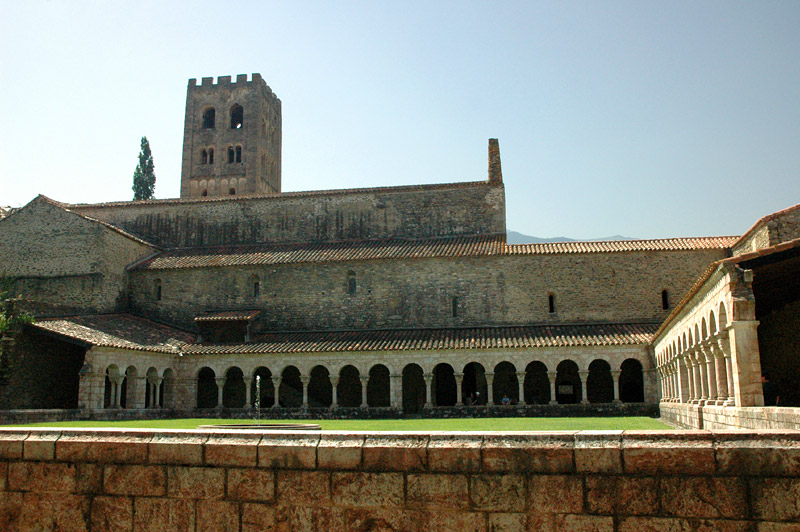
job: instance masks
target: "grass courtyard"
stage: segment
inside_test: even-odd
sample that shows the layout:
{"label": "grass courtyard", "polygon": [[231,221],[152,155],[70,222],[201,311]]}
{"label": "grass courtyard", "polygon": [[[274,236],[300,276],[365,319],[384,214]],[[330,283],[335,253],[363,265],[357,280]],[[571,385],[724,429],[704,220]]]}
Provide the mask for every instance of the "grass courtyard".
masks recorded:
{"label": "grass courtyard", "polygon": [[[423,431],[563,431],[586,430],[669,430],[673,428],[656,419],[645,417],[569,417],[555,418],[537,417],[535,418],[489,418],[421,419],[344,420],[261,420],[262,423],[312,423],[320,425],[323,430],[346,431]],[[61,427],[74,428],[79,427],[112,428],[189,429],[195,429],[201,425],[224,424],[254,424],[254,419],[215,419],[191,418],[189,419],[171,419],[116,421],[53,422],[22,425],[13,425],[13,427]]]}

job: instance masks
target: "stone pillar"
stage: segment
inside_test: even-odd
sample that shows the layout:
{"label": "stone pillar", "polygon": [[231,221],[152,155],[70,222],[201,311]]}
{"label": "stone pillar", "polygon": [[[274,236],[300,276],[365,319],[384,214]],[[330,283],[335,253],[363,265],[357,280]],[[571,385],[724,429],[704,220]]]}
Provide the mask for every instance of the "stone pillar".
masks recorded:
{"label": "stone pillar", "polygon": [[556,385],[557,371],[548,371],[547,373],[550,385],[551,398],[549,404],[553,405],[558,404],[556,397]]}
{"label": "stone pillar", "polygon": [[689,352],[689,356],[692,362],[693,373],[694,379],[694,384],[695,398],[693,402],[696,404],[702,404],[703,395],[702,376],[700,365],[695,355],[695,351],[693,350]]}
{"label": "stone pillar", "polygon": [[695,399],[694,372],[693,368],[693,364],[690,358],[684,353],[681,357],[683,361],[686,368],[688,389],[687,403],[693,403]]}
{"label": "stone pillar", "polygon": [[462,391],[463,380],[464,374],[462,373],[454,373],[455,378],[457,387],[457,399],[456,406],[463,406]]}
{"label": "stone pillar", "polygon": [[368,404],[368,400],[367,393],[368,389],[369,375],[360,375],[359,377],[361,382],[361,386],[362,396],[360,408],[367,408]]}
{"label": "stone pillar", "polygon": [[426,387],[426,395],[425,402],[423,408],[430,406],[435,406],[435,402],[432,396],[432,388],[433,374],[427,374],[427,373],[423,375]]}
{"label": "stone pillar", "polygon": [[390,390],[391,406],[394,408],[402,408],[402,375],[390,375]]}
{"label": "stone pillar", "polygon": [[724,360],[726,376],[727,396],[725,404],[727,406],[731,406],[736,405],[735,398],[733,380],[732,359],[730,349],[730,345],[726,337],[721,334],[717,339],[717,344]]}
{"label": "stone pillar", "polygon": [[245,385],[245,409],[250,411],[253,407],[254,403],[255,386],[252,385],[252,379],[248,379],[246,375],[244,379]]}
{"label": "stone pillar", "polygon": [[757,320],[741,320],[732,322],[728,329],[728,340],[731,357],[733,380],[733,391],[736,407],[764,406],[761,378],[760,352],[758,346],[757,327],[759,323]]}
{"label": "stone pillar", "polygon": [[680,358],[676,358],[676,363],[678,370],[678,379],[679,387],[677,396],[678,402],[685,403],[689,401],[690,394],[689,377],[689,372],[684,359]]}
{"label": "stone pillar", "polygon": [[723,406],[728,399],[728,394],[726,372],[726,365],[724,355],[715,340],[711,341],[710,348],[712,355],[715,359],[715,373],[717,389],[717,403]]}
{"label": "stone pillar", "polygon": [[153,396],[155,399],[153,403],[153,408],[160,408],[161,398],[161,383],[163,380],[163,378],[156,378],[154,384],[154,391]]}
{"label": "stone pillar", "polygon": [[580,389],[581,390],[580,401],[581,404],[588,404],[587,386],[588,382],[588,378],[589,372],[585,370],[578,371],[578,373],[581,384]]}
{"label": "stone pillar", "polygon": [[[145,408],[146,396],[146,392],[148,389],[149,383],[146,377],[138,377],[134,378],[129,378],[127,395],[131,400],[127,402],[127,408],[132,409],[141,409]],[[151,404],[152,402],[152,389],[151,391]]]}
{"label": "stone pillar", "polygon": [[487,382],[487,395],[486,402],[487,400],[486,406],[488,407],[494,404],[493,383],[494,373],[485,373],[485,377]]}
{"label": "stone pillar", "polygon": [[271,376],[271,380],[273,384],[274,390],[274,403],[272,407],[274,410],[280,409],[280,386],[282,378],[279,376]]}
{"label": "stone pillar", "polygon": [[218,389],[218,400],[217,409],[223,409],[223,394],[224,386],[226,381],[226,377],[216,377],[215,379]]}
{"label": "stone pillar", "polygon": [[307,410],[308,406],[308,385],[310,381],[310,376],[302,375],[301,374],[300,378],[302,389],[302,408]]}
{"label": "stone pillar", "polygon": [[339,376],[330,376],[330,380],[332,387],[332,396],[331,409],[338,409],[338,392]]}
{"label": "stone pillar", "polygon": [[611,374],[613,381],[613,403],[617,404],[621,404],[619,385],[619,379],[621,374],[621,370],[612,370]]}
{"label": "stone pillar", "polygon": [[518,380],[518,405],[523,406],[525,405],[524,388],[524,383],[526,374],[523,370],[523,372],[518,372],[516,373]]}
{"label": "stone pillar", "polygon": [[700,387],[701,393],[700,400],[700,404],[703,405],[707,404],[709,400],[708,375],[705,358],[699,345],[695,350],[694,354],[696,363],[699,369],[700,377]]}
{"label": "stone pillar", "polygon": [[120,398],[122,382],[125,377],[121,375],[114,379],[113,383],[114,395],[113,408],[121,408],[120,402]]}
{"label": "stone pillar", "polygon": [[717,380],[716,376],[717,374],[715,366],[715,359],[712,351],[710,347],[710,342],[706,341],[701,348],[701,352],[705,360],[708,384],[709,396],[708,404],[719,404],[718,399]]}

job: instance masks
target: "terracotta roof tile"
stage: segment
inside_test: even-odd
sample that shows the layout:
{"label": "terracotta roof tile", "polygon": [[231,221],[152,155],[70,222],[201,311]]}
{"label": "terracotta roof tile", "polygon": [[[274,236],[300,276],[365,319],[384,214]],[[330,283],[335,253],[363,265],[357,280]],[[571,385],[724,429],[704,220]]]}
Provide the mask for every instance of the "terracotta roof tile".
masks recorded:
{"label": "terracotta roof tile", "polygon": [[702,237],[635,240],[597,241],[579,242],[565,242],[507,245],[505,252],[512,255],[549,254],[586,253],[603,253],[641,251],[675,251],[709,249],[729,248],[739,238],[735,236],[725,236],[721,237]]}
{"label": "terracotta roof tile", "polygon": [[240,321],[249,321],[261,314],[262,310],[244,310],[242,311],[225,311],[210,313],[198,316],[194,318],[194,322],[217,322]]}
{"label": "terracotta roof tile", "polygon": [[128,314],[101,314],[60,318],[41,319],[32,325],[36,328],[67,337],[95,346],[110,347],[172,353],[182,348],[194,340],[194,335],[178,329],[156,323],[150,320]]}
{"label": "terracotta roof tile", "polygon": [[254,342],[239,344],[196,344],[184,347],[185,354],[210,355],[243,354],[347,352],[429,350],[567,347],[639,345],[648,343],[659,324],[647,323],[629,324],[606,324],[490,327],[476,328],[407,329],[370,330],[366,331],[325,331],[268,333],[257,336]]}
{"label": "terracotta roof tile", "polygon": [[391,239],[349,242],[286,244],[268,244],[203,248],[188,248],[168,250],[141,263],[135,268],[153,270],[245,265],[279,264],[384,259],[468,256],[501,254],[504,243],[504,235],[438,238],[421,240]]}

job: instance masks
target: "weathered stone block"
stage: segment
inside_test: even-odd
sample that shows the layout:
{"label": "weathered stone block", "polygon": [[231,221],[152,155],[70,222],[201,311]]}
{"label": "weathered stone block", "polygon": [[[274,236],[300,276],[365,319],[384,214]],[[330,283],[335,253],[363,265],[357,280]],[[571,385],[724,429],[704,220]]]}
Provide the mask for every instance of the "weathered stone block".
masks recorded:
{"label": "weathered stone block", "polygon": [[466,508],[469,503],[467,475],[447,474],[408,474],[407,479],[407,503],[410,508],[442,508],[451,509]]}
{"label": "weathered stone block", "polygon": [[154,464],[187,465],[203,465],[203,447],[208,438],[208,435],[177,432],[169,433],[155,433],[149,444],[149,463]]}
{"label": "weathered stone block", "polygon": [[242,505],[241,516],[241,522],[242,528],[241,532],[261,532],[274,530],[275,522],[275,507],[261,504],[246,503]]}
{"label": "weathered stone block", "polygon": [[427,451],[428,437],[423,435],[409,434],[376,434],[367,436],[363,448],[363,467],[368,470],[387,471],[405,471],[409,472],[424,471],[427,467]]}
{"label": "weathered stone block", "polygon": [[577,476],[555,475],[533,475],[528,480],[528,510],[533,513],[583,513],[583,490],[581,478]]}
{"label": "weathered stone block", "polygon": [[481,470],[481,449],[483,442],[483,435],[445,434],[431,434],[428,446],[428,466],[431,471],[450,472],[476,472]]}
{"label": "weathered stone block", "polygon": [[753,516],[758,519],[768,521],[800,521],[800,479],[792,478],[761,478],[759,479],[750,479],[749,484]]}
{"label": "weathered stone block", "polygon": [[524,476],[511,474],[495,475],[477,474],[470,477],[470,491],[471,503],[476,510],[506,512],[519,512],[525,510],[525,493]]}
{"label": "weathered stone block", "polygon": [[115,497],[99,496],[92,499],[91,510],[91,528],[92,532],[131,532],[133,528],[133,499],[126,497]]}
{"label": "weathered stone block", "polygon": [[270,434],[264,436],[258,446],[258,463],[260,467],[288,469],[315,469],[317,464],[317,446],[320,440],[320,434]]}
{"label": "weathered stone block", "polygon": [[281,506],[276,507],[275,516],[275,532],[318,532],[322,531],[339,532],[350,532],[345,527],[344,511],[340,509],[317,506]]}
{"label": "weathered stone block", "polygon": [[573,462],[574,432],[554,433],[545,433],[520,435],[510,434],[485,434],[482,449],[482,471],[487,472],[512,472],[523,473],[530,472],[557,473],[570,472],[574,470]]}
{"label": "weathered stone block", "polygon": [[708,432],[700,431],[666,432],[653,431],[627,432],[623,433],[622,447],[624,468],[626,473],[650,475],[673,474],[710,475],[716,470],[712,435]]}
{"label": "weathered stone block", "polygon": [[362,460],[362,449],[365,439],[365,435],[341,433],[334,434],[323,434],[316,449],[317,453],[317,464],[320,469],[333,469],[340,470],[357,469],[361,466]]}
{"label": "weathered stone block", "polygon": [[23,456],[23,447],[25,439],[28,437],[29,433],[25,431],[23,432],[0,432],[0,459],[10,460],[13,459],[21,459]]}
{"label": "weathered stone block", "polygon": [[488,528],[489,532],[526,532],[527,528],[527,515],[523,513],[492,513],[488,515],[489,519],[489,524]]}
{"label": "weathered stone block", "polygon": [[650,477],[596,476],[590,476],[585,478],[587,511],[591,513],[611,515],[656,515],[660,514],[659,499],[659,479]]}
{"label": "weathered stone block", "polygon": [[575,532],[614,532],[614,523],[611,517],[567,514],[555,516],[555,524],[556,530],[561,530]]}
{"label": "weathered stone block", "polygon": [[391,532],[410,531],[415,529],[415,525],[419,524],[416,519],[417,515],[413,512],[395,508],[391,509],[373,508],[350,508],[345,511],[345,530],[349,532],[367,532],[376,531]]}
{"label": "weathered stone block", "polygon": [[223,498],[225,494],[225,470],[221,468],[199,467],[167,467],[168,496],[173,498],[194,499],[210,499]]}
{"label": "weathered stone block", "polygon": [[437,511],[432,510],[415,512],[412,517],[414,525],[411,531],[418,532],[432,531],[443,532],[487,532],[487,518],[485,514],[469,512]]}
{"label": "weathered stone block", "polygon": [[332,498],[335,505],[345,507],[402,507],[404,496],[404,481],[402,473],[333,472],[332,477]]}
{"label": "weathered stone block", "polygon": [[27,460],[53,460],[55,457],[55,443],[61,435],[61,431],[36,431],[30,433],[29,437],[24,441],[23,448],[23,457]]}
{"label": "weathered stone block", "polygon": [[147,496],[163,496],[166,492],[166,475],[164,469],[159,466],[125,465],[109,465],[104,468],[104,489],[107,494],[120,495]]}
{"label": "weathered stone block", "polygon": [[162,532],[195,532],[195,510],[193,501],[177,499],[159,498],[134,498],[134,532],[151,532],[155,530]]}
{"label": "weathered stone block", "polygon": [[239,511],[238,504],[234,502],[215,500],[199,500],[197,503],[197,532],[222,532],[235,531],[239,530]]}
{"label": "weathered stone block", "polygon": [[680,517],[723,518],[740,518],[747,517],[747,498],[745,482],[741,479],[735,478],[692,477],[668,477],[661,479],[661,506],[664,513],[668,515]]}
{"label": "weathered stone block", "polygon": [[205,444],[205,461],[206,465],[252,467],[258,464],[258,446],[261,440],[261,435],[257,433],[248,433],[242,434],[238,433],[234,436],[229,434],[221,435],[211,435]]}
{"label": "weathered stone block", "polygon": [[274,499],[275,481],[275,476],[273,471],[268,471],[249,469],[228,469],[227,474],[227,498],[240,501],[255,501],[266,502]]}
{"label": "weathered stone block", "polygon": [[56,444],[56,460],[72,462],[84,462],[142,464],[147,463],[148,449],[149,442],[152,438],[152,432],[143,431],[139,432],[110,432],[64,431]]}
{"label": "weathered stone block", "polygon": [[77,466],[73,464],[38,462],[15,462],[8,465],[8,480],[9,488],[13,491],[59,492],[76,493],[76,476]]}
{"label": "weathered stone block", "polygon": [[582,431],[576,434],[574,444],[575,468],[578,473],[599,473],[614,474],[622,472],[622,456],[621,441],[622,431]]}
{"label": "weathered stone block", "polygon": [[88,522],[90,503],[89,497],[63,493],[39,493],[29,492],[24,495],[19,524],[19,531],[35,531],[84,532],[88,532]]}
{"label": "weathered stone block", "polygon": [[725,475],[786,476],[800,476],[800,433],[784,433],[769,431],[761,431],[757,433],[737,431],[715,431],[717,470],[718,474]]}
{"label": "weathered stone block", "polygon": [[7,531],[19,530],[20,524],[20,518],[23,502],[23,493],[15,492],[0,491],[0,530],[9,530]]}
{"label": "weathered stone block", "polygon": [[691,522],[685,519],[654,517],[623,517],[618,524],[618,532],[692,532]]}
{"label": "weathered stone block", "polygon": [[311,507],[330,504],[331,499],[330,482],[330,473],[315,471],[277,471],[277,499],[279,504],[286,505],[307,506]]}

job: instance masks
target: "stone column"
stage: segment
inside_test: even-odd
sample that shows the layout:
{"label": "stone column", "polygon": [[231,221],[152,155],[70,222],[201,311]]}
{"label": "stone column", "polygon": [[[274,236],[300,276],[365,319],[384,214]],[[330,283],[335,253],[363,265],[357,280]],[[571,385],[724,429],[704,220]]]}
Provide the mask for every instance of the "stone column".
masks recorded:
{"label": "stone column", "polygon": [[113,408],[121,408],[120,399],[121,390],[122,382],[125,376],[120,375],[113,381],[114,395]]}
{"label": "stone column", "polygon": [[154,402],[154,408],[160,408],[161,398],[161,384],[163,381],[163,377],[158,377],[154,383],[155,391],[154,396],[156,400]]}
{"label": "stone column", "polygon": [[254,401],[255,387],[252,382],[254,380],[249,378],[245,375],[244,381],[245,383],[245,404],[244,406],[246,410],[251,410],[254,406]]}
{"label": "stone column", "polygon": [[720,335],[717,339],[717,345],[724,359],[726,377],[727,397],[725,404],[727,406],[732,406],[736,405],[735,398],[733,381],[732,360],[729,343],[726,336]]}
{"label": "stone column", "polygon": [[487,400],[486,406],[488,407],[494,404],[493,383],[494,373],[485,373],[485,377],[487,382],[487,395],[486,402]]}
{"label": "stone column", "polygon": [[394,408],[402,408],[402,375],[390,375],[390,390],[391,406]]}
{"label": "stone column", "polygon": [[425,381],[426,389],[426,395],[425,402],[423,408],[430,406],[435,406],[435,402],[432,396],[432,388],[433,374],[424,374],[423,376]]}
{"label": "stone column", "polygon": [[301,375],[300,378],[302,389],[302,398],[303,396],[302,405],[303,410],[308,408],[308,385],[310,381],[310,376],[305,375]]}
{"label": "stone column", "polygon": [[524,388],[524,382],[526,374],[523,370],[523,372],[518,372],[516,373],[518,380],[518,405],[523,406],[525,405]]}
{"label": "stone column", "polygon": [[585,370],[578,371],[578,373],[581,384],[580,388],[581,392],[580,397],[580,404],[588,404],[587,386],[588,382],[588,378],[589,372]]}
{"label": "stone column", "polygon": [[702,374],[700,365],[695,355],[696,355],[694,348],[688,355],[692,362],[694,381],[695,398],[694,401],[695,404],[702,404],[703,396]]}
{"label": "stone column", "polygon": [[359,377],[361,382],[361,386],[362,396],[360,408],[367,408],[368,404],[368,400],[367,393],[368,388],[369,376],[367,375],[360,375]]}
{"label": "stone column", "polygon": [[712,355],[715,359],[715,373],[717,389],[717,404],[724,405],[728,398],[728,394],[726,372],[726,367],[724,355],[720,349],[716,341],[712,340],[710,347]]}
{"label": "stone column", "polygon": [[679,385],[678,396],[678,402],[684,403],[688,402],[690,395],[689,376],[689,372],[684,359],[680,358],[676,358],[676,363],[678,370],[678,381]]}
{"label": "stone column", "polygon": [[709,399],[708,404],[719,404],[718,399],[717,380],[716,376],[715,359],[712,351],[710,347],[710,342],[706,341],[701,348],[701,352],[705,359],[707,375],[709,395]]}
{"label": "stone column", "polygon": [[[127,408],[132,409],[141,409],[145,408],[147,387],[149,386],[149,382],[146,377],[138,377],[134,378],[129,378],[128,389],[128,395],[132,400],[127,402]],[[150,390],[151,394],[151,406],[152,404],[152,390]]]}
{"label": "stone column", "polygon": [[216,377],[215,379],[218,389],[218,400],[217,409],[223,409],[223,394],[224,386],[226,381],[226,377]]}
{"label": "stone column", "polygon": [[617,404],[621,404],[619,385],[619,379],[621,374],[621,370],[612,370],[611,374],[613,381],[613,403]]}
{"label": "stone column", "polygon": [[558,404],[556,397],[556,385],[557,371],[548,371],[547,373],[550,385],[551,398],[549,404],[553,405]]}
{"label": "stone column", "polygon": [[457,399],[456,406],[463,406],[462,392],[462,388],[464,373],[454,373],[455,378],[457,387]]}
{"label": "stone column", "polygon": [[761,380],[761,371],[760,354],[758,346],[757,327],[759,323],[757,320],[742,320],[733,322],[728,329],[728,339],[731,358],[733,381],[733,392],[736,406],[740,407],[755,406],[763,406],[763,390]]}
{"label": "stone column", "polygon": [[695,398],[694,378],[693,371],[693,365],[690,358],[686,354],[682,354],[681,357],[682,360],[686,369],[687,379],[687,391],[688,389],[687,403],[692,403]]}
{"label": "stone column", "polygon": [[282,378],[279,376],[270,376],[271,380],[273,384],[274,390],[274,403],[272,407],[274,410],[280,409],[280,386]]}
{"label": "stone column", "polygon": [[330,376],[330,380],[332,387],[332,396],[331,409],[338,409],[338,392],[339,376]]}
{"label": "stone column", "polygon": [[708,375],[706,365],[705,358],[699,345],[694,351],[695,361],[699,369],[700,379],[700,389],[701,393],[700,400],[700,404],[703,405],[707,404],[709,399],[708,380]]}

